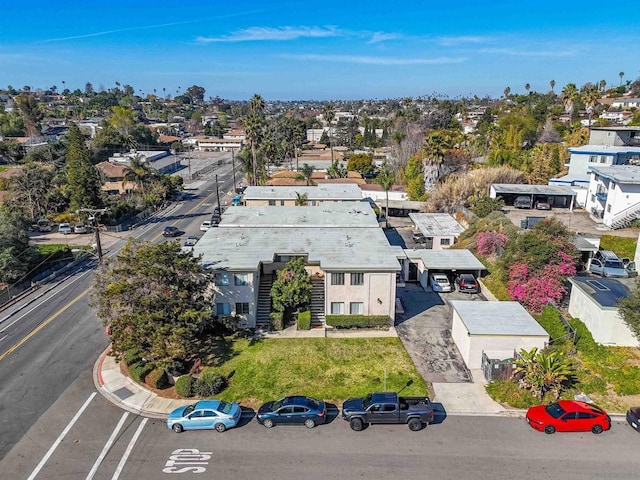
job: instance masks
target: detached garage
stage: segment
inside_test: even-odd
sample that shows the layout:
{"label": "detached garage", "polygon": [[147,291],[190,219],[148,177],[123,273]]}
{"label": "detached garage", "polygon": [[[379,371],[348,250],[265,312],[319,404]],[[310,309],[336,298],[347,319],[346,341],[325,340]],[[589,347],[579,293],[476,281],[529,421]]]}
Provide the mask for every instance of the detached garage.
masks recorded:
{"label": "detached garage", "polygon": [[482,355],[484,351],[498,352],[505,352],[506,358],[514,356],[512,351],[529,350],[535,347],[542,349],[549,340],[549,335],[525,309],[517,302],[498,302],[458,301],[454,300],[450,302],[453,308],[452,337],[455,342],[462,357],[469,369],[480,369],[482,365]]}

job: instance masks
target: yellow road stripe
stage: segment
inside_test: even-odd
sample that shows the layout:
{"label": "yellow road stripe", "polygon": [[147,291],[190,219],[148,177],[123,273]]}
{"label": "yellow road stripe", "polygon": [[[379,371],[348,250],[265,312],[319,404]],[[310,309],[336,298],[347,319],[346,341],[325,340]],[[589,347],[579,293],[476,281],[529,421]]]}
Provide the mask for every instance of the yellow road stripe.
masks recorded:
{"label": "yellow road stripe", "polygon": [[43,322],[32,330],[32,331],[11,347],[4,353],[0,357],[0,361],[2,360],[17,349],[32,337],[60,315],[69,308],[76,303],[90,291],[87,289],[70,302],[57,312]]}

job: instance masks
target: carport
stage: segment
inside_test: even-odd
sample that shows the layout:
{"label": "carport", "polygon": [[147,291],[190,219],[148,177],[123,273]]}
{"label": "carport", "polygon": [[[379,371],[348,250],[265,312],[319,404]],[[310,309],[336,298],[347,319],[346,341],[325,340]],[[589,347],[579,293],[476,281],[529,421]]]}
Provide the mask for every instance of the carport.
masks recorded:
{"label": "carport", "polygon": [[535,347],[542,349],[549,340],[549,335],[527,311],[518,302],[496,301],[481,302],[454,300],[450,302],[453,309],[452,328],[452,337],[458,348],[464,361],[469,369],[481,369],[483,352],[504,352],[511,357],[514,351],[518,352],[522,349],[529,350]]}
{"label": "carport", "polygon": [[428,276],[430,272],[442,272],[452,275],[456,275],[462,273],[472,273],[478,278],[486,268],[473,254],[472,252],[466,249],[451,249],[441,250],[419,249],[406,249],[402,251],[405,253],[406,258],[401,260],[403,277],[406,282],[419,282],[426,291],[429,285]]}
{"label": "carport", "polygon": [[539,201],[548,201],[552,207],[567,208],[572,212],[575,201],[576,193],[571,187],[563,185],[537,185],[515,184],[491,184],[489,198],[495,198],[499,197],[503,199],[506,205],[513,205],[516,198],[520,196],[526,196],[531,198],[534,206]]}

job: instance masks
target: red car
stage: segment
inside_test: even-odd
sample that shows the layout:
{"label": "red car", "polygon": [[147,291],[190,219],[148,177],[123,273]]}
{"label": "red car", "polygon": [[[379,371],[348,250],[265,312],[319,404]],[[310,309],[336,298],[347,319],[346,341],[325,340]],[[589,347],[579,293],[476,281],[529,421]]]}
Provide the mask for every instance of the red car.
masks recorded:
{"label": "red car", "polygon": [[553,434],[557,431],[590,431],[595,434],[599,434],[605,430],[609,430],[611,425],[611,420],[607,413],[602,409],[595,405],[579,401],[569,400],[562,400],[546,405],[541,405],[532,407],[527,411],[526,419],[530,426],[536,430],[549,434]]}

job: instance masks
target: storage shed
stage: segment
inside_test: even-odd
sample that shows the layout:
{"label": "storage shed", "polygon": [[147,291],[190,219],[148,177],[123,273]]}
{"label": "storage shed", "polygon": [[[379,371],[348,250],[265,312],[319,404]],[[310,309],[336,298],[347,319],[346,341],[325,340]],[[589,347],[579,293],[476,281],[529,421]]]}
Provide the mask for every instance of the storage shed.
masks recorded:
{"label": "storage shed", "polygon": [[452,337],[469,369],[479,369],[482,365],[482,355],[484,351],[519,351],[523,349],[529,350],[535,347],[542,349],[549,340],[549,335],[525,309],[517,302],[454,301],[450,302],[453,308]]}

